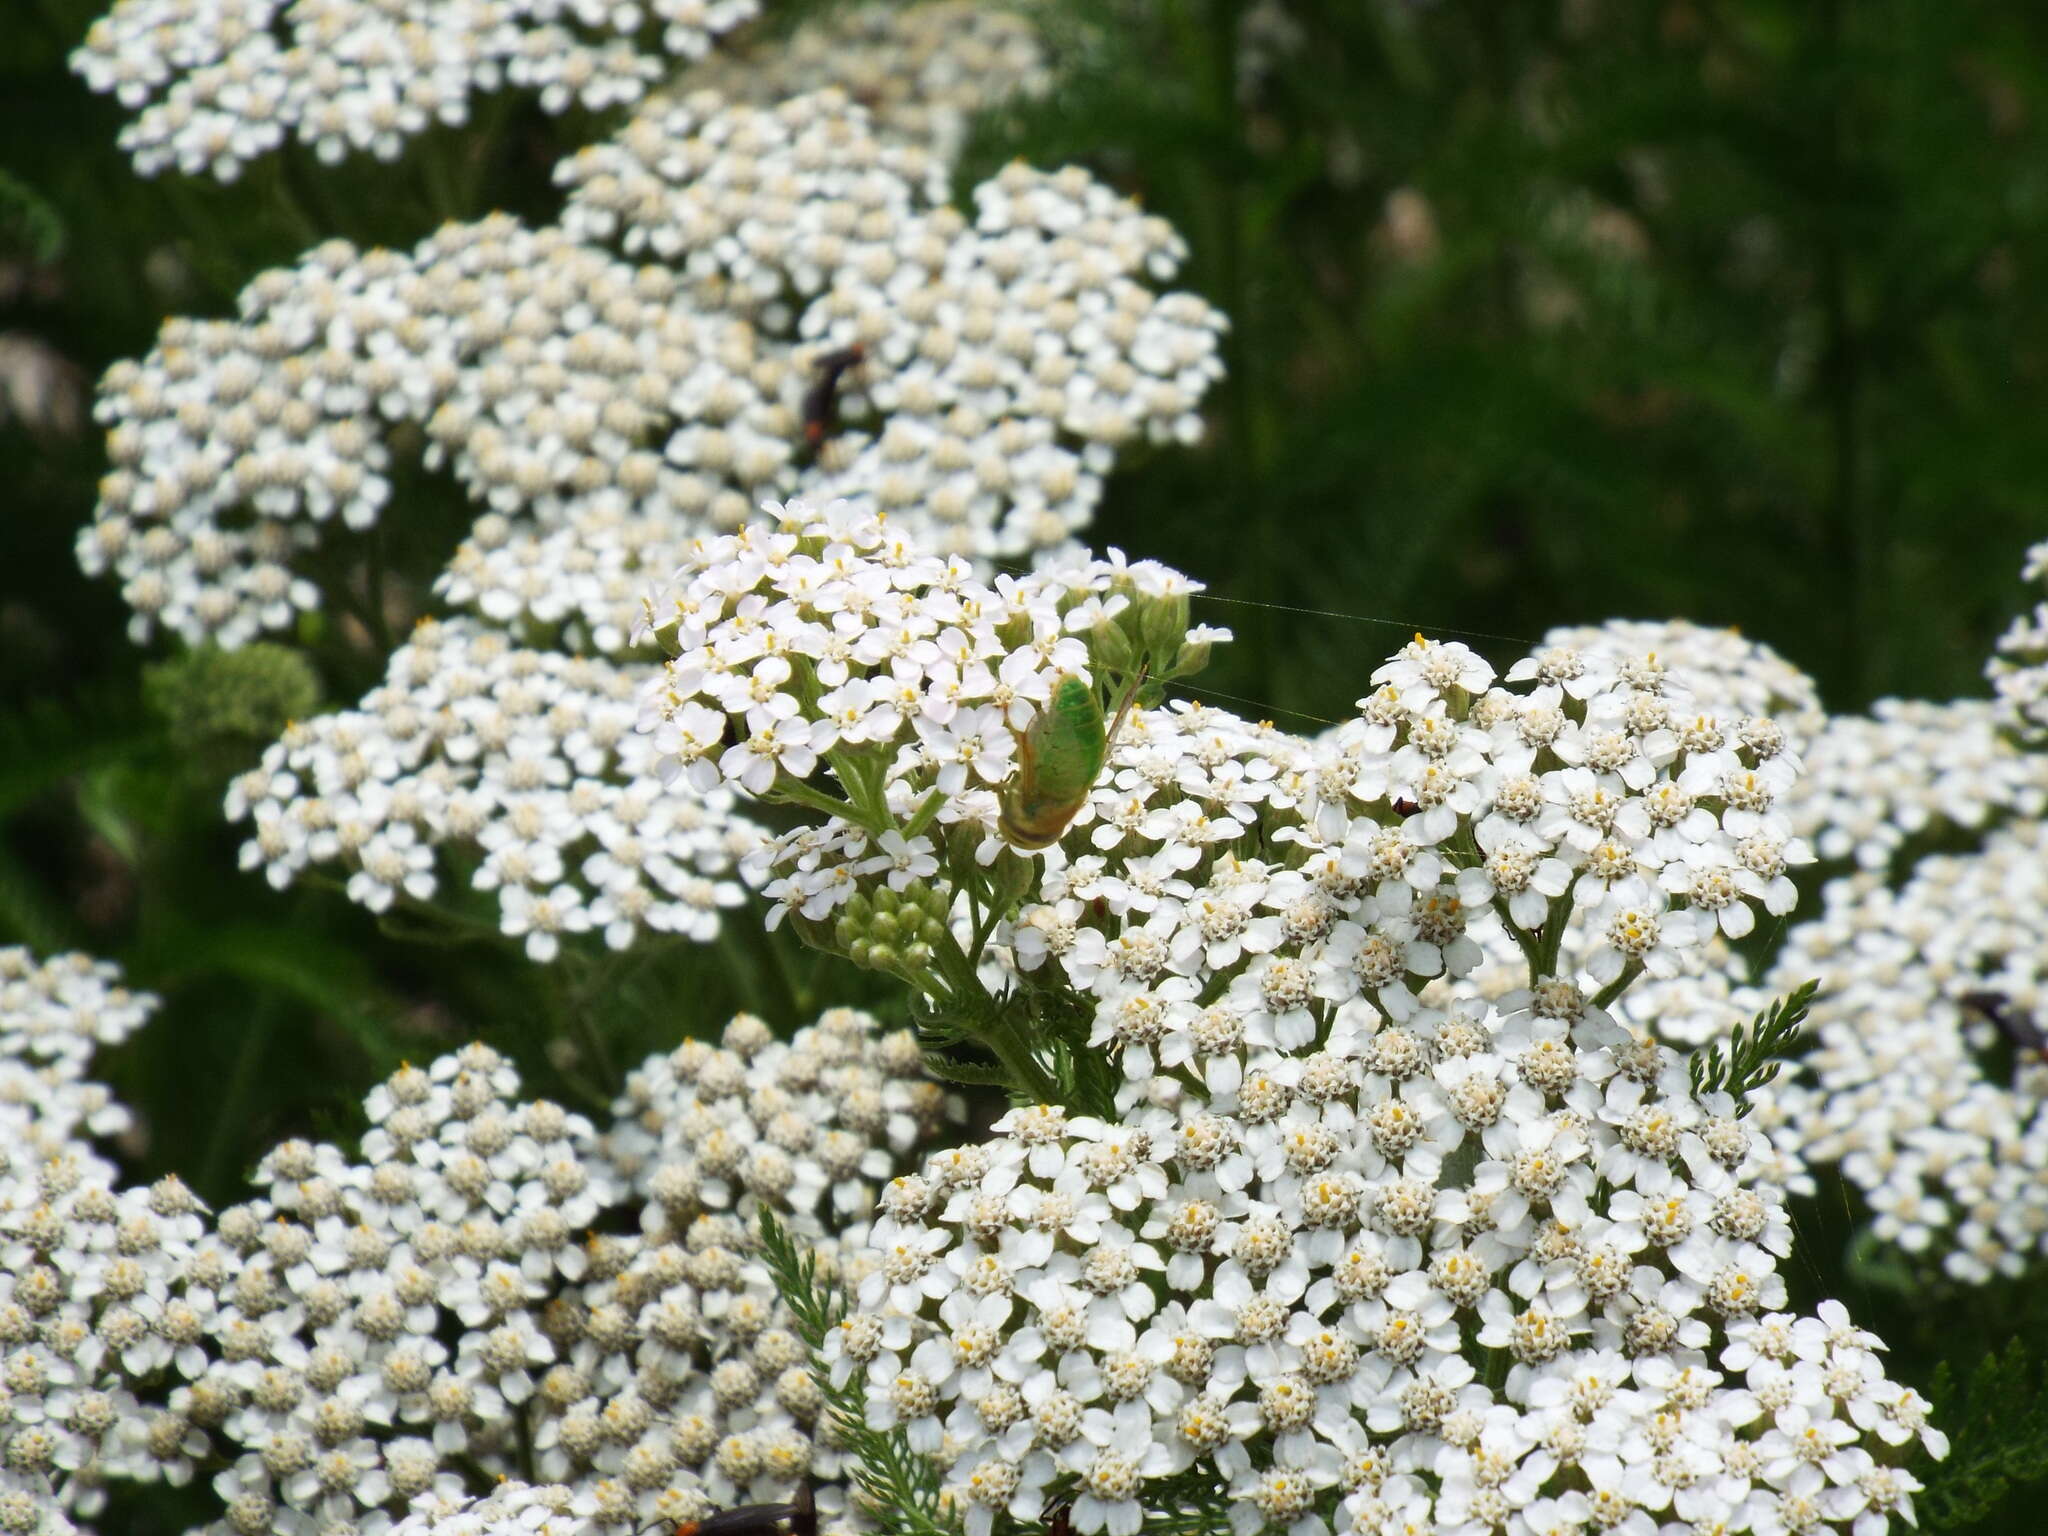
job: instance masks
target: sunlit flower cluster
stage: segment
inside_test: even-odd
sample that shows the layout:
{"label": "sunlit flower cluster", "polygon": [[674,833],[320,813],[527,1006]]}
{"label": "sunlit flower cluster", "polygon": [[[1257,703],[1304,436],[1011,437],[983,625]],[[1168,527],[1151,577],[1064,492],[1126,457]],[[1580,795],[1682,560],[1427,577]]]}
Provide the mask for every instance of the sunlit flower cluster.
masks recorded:
{"label": "sunlit flower cluster", "polygon": [[1120,1113],[1098,1119],[1043,1106],[1012,1111],[989,1140],[940,1153],[884,1190],[857,1312],[826,1346],[838,1379],[864,1379],[870,1417],[941,1460],[972,1536],[1067,1505],[1076,1530],[1135,1533],[1147,1511],[1181,1506],[1221,1482],[1236,1530],[1595,1529],[1881,1529],[1911,1511],[1913,1441],[1940,1449],[1918,1396],[1885,1378],[1871,1339],[1830,1302],[1817,1318],[1782,1315],[1790,1222],[1774,1193],[1744,1175],[1752,1140],[1725,1098],[1692,1099],[1680,1057],[1618,1027],[1569,983],[1543,979],[1500,1009],[1428,1010],[1402,980],[1316,1024],[1317,953],[1356,950],[1343,911],[1402,879],[1349,876],[1353,889],[1332,901],[1321,937],[1287,939],[1262,955],[1254,987],[1231,987],[1205,1006],[1168,975],[1123,988],[1108,1038],[1133,1087]]}
{"label": "sunlit flower cluster", "polygon": [[1883,869],[1917,837],[1940,839],[1977,831],[2010,817],[2037,819],[2048,813],[2048,754],[2023,752],[2001,734],[1997,706],[1976,698],[1937,702],[1882,699],[1865,715],[1830,715],[1805,754],[1806,772],[1784,806],[1795,827],[1827,861],[1852,861],[1863,869]]}
{"label": "sunlit flower cluster", "polygon": [[[575,185],[566,228],[529,230],[502,216],[445,228],[409,254],[332,242],[249,285],[234,321],[171,320],[150,355],[109,370],[98,401],[113,466],[78,551],[86,570],[118,578],[139,640],[165,628],[191,643],[241,644],[321,602],[305,566],[323,540],[344,529],[361,545],[391,513],[393,426],[417,424],[429,466],[450,468],[481,516],[442,583],[444,597],[499,622],[535,619],[578,648],[621,649],[634,597],[700,530],[743,523],[759,500],[805,487],[860,498],[947,552],[1007,558],[1062,541],[1091,517],[1106,469],[1128,440],[1192,438],[1200,396],[1217,374],[1220,315],[1190,294],[1155,295],[1140,279],[1171,272],[1181,248],[1170,230],[1081,173],[1009,168],[976,192],[977,219],[923,205],[916,178],[895,168],[920,154],[872,139],[862,110],[827,92],[768,109],[672,104],[564,169]],[[592,242],[618,235],[627,260]]]}
{"label": "sunlit flower cluster", "polygon": [[1035,29],[1023,16],[969,0],[933,0],[905,7],[871,4],[829,10],[809,20],[784,39],[742,42],[716,50],[681,76],[678,93],[707,88],[731,101],[766,106],[821,88],[837,87],[870,112],[878,135],[924,148],[944,164],[956,160],[973,117],[1017,98],[1041,95],[1049,84],[1046,50]]}
{"label": "sunlit flower cluster", "polygon": [[450,862],[471,887],[494,895],[503,933],[522,940],[531,959],[551,960],[565,935],[592,932],[622,950],[646,929],[706,942],[717,937],[722,912],[744,899],[735,866],[762,836],[720,789],[684,798],[663,793],[650,744],[635,731],[636,694],[650,669],[517,647],[497,632],[458,620],[423,623],[391,657],[385,684],[350,709],[292,726],[229,791],[228,817],[253,824],[241,861],[281,889],[313,868],[333,868],[353,900],[375,912],[434,898]]}
{"label": "sunlit flower cluster", "polygon": [[758,0],[652,0],[648,5],[542,0],[443,0],[413,6],[358,0],[120,0],[91,27],[71,63],[94,91],[113,94],[134,116],[119,138],[143,176],[170,170],[232,182],[247,164],[294,138],[330,164],[365,150],[381,160],[396,160],[409,141],[435,125],[460,126],[468,122],[477,98],[508,87],[535,94],[545,111],[595,110],[639,100],[672,61],[701,58],[717,38],[759,13]]}
{"label": "sunlit flower cluster", "polygon": [[[2048,596],[2019,616],[2001,637],[1987,672],[1998,692],[2001,724],[2016,737],[2048,745]],[[2023,571],[2024,579],[2048,591],[2048,540],[2029,549]]]}
{"label": "sunlit flower cluster", "polygon": [[2025,819],[1991,832],[1975,852],[1924,857],[1896,891],[1875,871],[1859,872],[1829,884],[1822,913],[1791,931],[1764,985],[1781,991],[1809,977],[1825,978],[1810,1024],[1815,1039],[1794,1074],[1775,1088],[1759,1119],[1778,1126],[1809,1165],[1835,1164],[1871,1206],[1876,1236],[1909,1252],[1937,1258],[1950,1275],[1971,1282],[2017,1273],[2048,1254],[2048,826]]}
{"label": "sunlit flower cluster", "polygon": [[1511,666],[1504,688],[1495,686],[1491,668],[1464,647],[1418,640],[1374,674],[1377,690],[1359,702],[1360,716],[1335,734],[1350,778],[1348,822],[1324,812],[1317,819],[1317,836],[1354,866],[1364,866],[1378,844],[1403,850],[1405,881],[1426,896],[1436,881],[1472,915],[1490,906],[1526,954],[1539,927],[1544,932],[1544,974],[1556,974],[1570,925],[1579,928],[1587,981],[1606,988],[1625,976],[1672,974],[1686,949],[1716,933],[1741,938],[1760,914],[1783,915],[1797,898],[1788,871],[1812,857],[1778,805],[1797,780],[1801,761],[1774,719],[1728,713],[1694,698],[1686,678],[1649,654],[1617,657],[1550,646]]}

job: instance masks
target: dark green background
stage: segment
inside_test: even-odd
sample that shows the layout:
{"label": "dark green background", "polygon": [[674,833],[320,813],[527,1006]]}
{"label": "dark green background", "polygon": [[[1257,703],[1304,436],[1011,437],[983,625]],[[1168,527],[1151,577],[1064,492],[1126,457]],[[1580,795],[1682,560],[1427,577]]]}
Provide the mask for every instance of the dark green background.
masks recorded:
{"label": "dark green background", "polygon": [[[980,125],[960,187],[1014,157],[1087,164],[1174,221],[1193,247],[1184,279],[1231,315],[1230,379],[1211,396],[1206,444],[1139,457],[1113,481],[1095,537],[1180,566],[1232,601],[1197,610],[1240,636],[1218,654],[1204,692],[1302,729],[1343,713],[1375,663],[1417,627],[1467,637],[1500,663],[1552,624],[1673,615],[1740,627],[1811,671],[1839,711],[1888,694],[1980,694],[1982,657],[2021,599],[2020,552],[2048,532],[2048,7],[1967,0],[1565,0],[1305,0],[1287,5],[1302,37],[1247,91],[1237,80],[1237,3],[1084,4],[1048,14],[1067,80],[1055,99]],[[78,575],[70,551],[103,464],[96,432],[38,433],[0,423],[0,939],[116,957],[169,1005],[109,1070],[149,1123],[129,1150],[139,1174],[176,1167],[217,1198],[283,1133],[350,1134],[358,1095],[383,1069],[482,1032],[519,1053],[548,1088],[542,1042],[574,1010],[632,1054],[743,1004],[781,1021],[863,991],[851,973],[773,970],[744,918],[720,952],[672,948],[533,969],[496,942],[421,945],[315,886],[280,895],[237,871],[219,793],[262,742],[228,731],[200,741],[151,709],[117,594]],[[113,145],[121,116],[64,68],[94,4],[13,0],[0,67],[0,330],[40,338],[89,384],[112,359],[143,353],[166,313],[225,314],[246,279],[330,234],[409,245],[441,220],[504,207],[545,220],[552,160],[605,125],[499,101],[468,135],[430,134],[394,169],[272,155],[235,186],[135,177]],[[2041,1284],[1957,1296],[1847,1250],[1853,1215],[1838,1192],[1805,1213],[1804,1292],[1843,1294],[1894,1341],[1898,1374],[1925,1387],[1939,1357],[1965,1365],[2009,1334],[2048,1337]],[[391,556],[417,602],[468,516],[447,483],[415,474],[386,523]],[[315,623],[301,636],[330,703],[350,702],[381,670],[381,656],[341,628]]]}

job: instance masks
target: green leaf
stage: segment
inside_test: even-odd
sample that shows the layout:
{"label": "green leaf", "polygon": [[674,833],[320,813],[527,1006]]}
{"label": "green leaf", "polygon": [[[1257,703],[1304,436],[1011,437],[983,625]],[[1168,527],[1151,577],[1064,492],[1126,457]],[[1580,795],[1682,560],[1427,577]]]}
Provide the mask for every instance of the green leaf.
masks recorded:
{"label": "green leaf", "polygon": [[958,1527],[942,1500],[934,1466],[911,1448],[901,1426],[884,1431],[869,1426],[866,1416],[866,1378],[857,1367],[842,1385],[835,1385],[822,1353],[825,1340],[848,1314],[846,1298],[838,1286],[820,1275],[815,1251],[792,1235],[768,1208],[761,1209],[758,1224],[764,1258],[812,1356],[812,1370],[829,1408],[836,1437],[850,1454],[864,1514],[893,1536],[957,1536]]}
{"label": "green leaf", "polygon": [[1820,984],[1818,978],[1806,981],[1757,1017],[1747,1029],[1737,1024],[1724,1051],[1718,1043],[1695,1053],[1688,1064],[1692,1093],[1696,1097],[1724,1091],[1735,1099],[1738,1119],[1750,1113],[1747,1095],[1777,1078],[1784,1057],[1791,1053]]}
{"label": "green leaf", "polygon": [[2032,1360],[2024,1342],[2015,1338],[2002,1354],[1990,1352],[1971,1370],[1967,1387],[1959,1385],[1947,1361],[1938,1366],[1931,1389],[1938,1423],[1951,1437],[1948,1457],[1918,1469],[1926,1488],[1915,1500],[1923,1532],[1960,1532],[1988,1516],[2013,1490],[2048,1478],[2048,1361]]}

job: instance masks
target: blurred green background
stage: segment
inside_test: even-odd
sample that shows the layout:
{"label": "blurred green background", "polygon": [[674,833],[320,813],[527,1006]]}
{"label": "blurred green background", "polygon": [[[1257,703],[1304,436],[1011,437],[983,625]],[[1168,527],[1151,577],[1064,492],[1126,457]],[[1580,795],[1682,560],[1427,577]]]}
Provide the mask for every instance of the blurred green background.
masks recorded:
{"label": "blurred green background", "polygon": [[[1085,163],[1177,224],[1192,249],[1182,280],[1230,314],[1229,379],[1211,395],[1206,443],[1128,463],[1113,483],[1094,538],[1183,567],[1224,599],[1197,615],[1239,632],[1212,666],[1210,696],[1300,729],[1344,713],[1374,664],[1418,627],[1466,638],[1501,663],[1553,624],[1671,615],[1742,628],[1815,674],[1832,709],[1855,710],[1883,695],[1975,695],[1988,644],[2021,602],[2020,552],[2048,529],[2048,7],[1969,0],[1286,0],[1075,0],[1040,12],[1063,71],[1055,96],[980,123],[958,175],[962,190],[1010,158]],[[6,550],[0,588],[0,941],[94,951],[168,999],[163,1017],[111,1063],[123,1096],[150,1109],[137,1169],[179,1168],[216,1199],[283,1133],[348,1134],[361,1091],[389,1066],[483,1031],[536,1065],[565,1010],[596,1011],[629,1056],[738,1005],[781,1021],[859,991],[851,972],[770,975],[744,919],[721,952],[669,947],[536,969],[496,942],[423,947],[317,886],[280,894],[238,871],[219,796],[289,712],[352,701],[382,669],[368,638],[333,624],[308,633],[312,671],[237,717],[204,717],[128,638],[113,588],[81,578],[70,553],[104,463],[90,413],[92,382],[113,359],[143,353],[166,314],[225,314],[248,278],[331,234],[409,245],[441,221],[503,207],[544,220],[556,203],[546,169],[606,124],[497,101],[468,134],[430,134],[397,166],[320,167],[297,148],[265,158],[236,185],[135,177],[114,145],[121,116],[65,68],[97,0],[20,0],[0,52],[0,438]],[[468,519],[449,486],[424,474],[400,485],[395,557],[415,606]],[[1948,1316],[1857,1270],[1852,1301],[1902,1347],[1902,1376],[1924,1386]],[[1976,1295],[1975,1316],[2048,1337],[2040,1286]],[[1822,1257],[1831,1269],[1849,1220],[1820,1210]],[[817,7],[773,5],[777,25]]]}

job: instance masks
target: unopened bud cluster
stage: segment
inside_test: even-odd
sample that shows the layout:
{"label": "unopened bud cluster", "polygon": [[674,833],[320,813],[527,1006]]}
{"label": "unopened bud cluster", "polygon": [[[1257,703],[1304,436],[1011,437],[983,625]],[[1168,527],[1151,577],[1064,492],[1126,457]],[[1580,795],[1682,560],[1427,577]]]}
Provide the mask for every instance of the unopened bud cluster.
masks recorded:
{"label": "unopened bud cluster", "polygon": [[928,981],[936,965],[938,946],[949,941],[951,900],[944,887],[928,884],[911,885],[900,894],[885,884],[853,894],[839,912],[831,927],[833,946],[863,968],[894,972],[927,991],[936,990]]}

